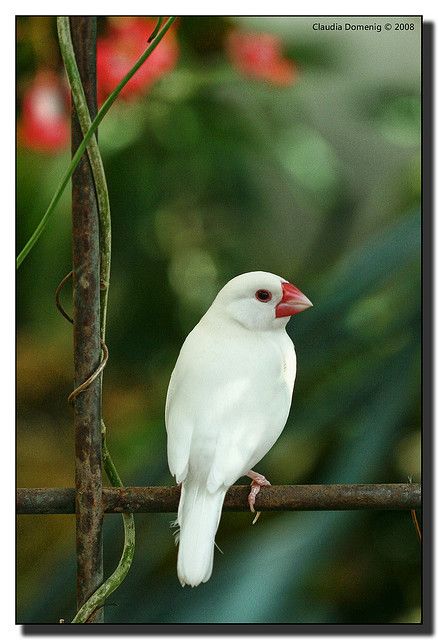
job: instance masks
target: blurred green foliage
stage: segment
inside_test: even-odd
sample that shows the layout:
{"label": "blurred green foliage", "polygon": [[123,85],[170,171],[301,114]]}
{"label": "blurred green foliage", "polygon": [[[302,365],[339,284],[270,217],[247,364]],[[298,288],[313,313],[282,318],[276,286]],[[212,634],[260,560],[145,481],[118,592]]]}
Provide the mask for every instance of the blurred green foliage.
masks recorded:
{"label": "blurred green foliage", "polygon": [[[274,483],[397,482],[420,478],[420,20],[411,32],[328,33],[312,31],[310,18],[210,18],[182,18],[177,32],[182,54],[175,70],[161,79],[141,101],[116,103],[98,131],[110,191],[113,225],[113,263],[107,338],[111,357],[105,372],[104,405],[109,445],[126,485],[170,484],[163,414],[167,383],[183,339],[209,305],[220,286],[237,273],[258,269],[273,271],[296,283],[313,301],[314,309],[293,319],[288,328],[297,350],[298,373],[290,419],[278,443],[257,467]],[[169,525],[170,515],[138,514],[137,551],[132,571],[105,608],[108,622],[288,622],[363,623],[418,622],[420,618],[420,548],[408,512],[308,512],[264,515],[254,528],[249,514],[223,514],[217,540],[225,555],[217,554],[211,581],[195,590],[181,589],[176,577],[176,551]],[[72,486],[74,482],[74,448],[70,410],[65,400],[72,386],[71,329],[54,308],[53,291],[71,265],[69,199],[66,194],[45,235],[18,273],[18,486]],[[27,516],[18,518],[18,622],[52,622],[73,617],[75,602],[74,516]],[[293,86],[282,89],[237,75],[223,52],[224,37],[231,27],[279,34],[289,57],[297,61],[299,74]],[[51,157],[20,149],[17,158],[18,248],[22,247],[41,216],[68,161],[67,153]],[[37,65],[58,59],[52,18],[19,19],[18,95]],[[107,574],[115,565],[123,544],[121,519],[111,515],[105,519],[105,561]]]}

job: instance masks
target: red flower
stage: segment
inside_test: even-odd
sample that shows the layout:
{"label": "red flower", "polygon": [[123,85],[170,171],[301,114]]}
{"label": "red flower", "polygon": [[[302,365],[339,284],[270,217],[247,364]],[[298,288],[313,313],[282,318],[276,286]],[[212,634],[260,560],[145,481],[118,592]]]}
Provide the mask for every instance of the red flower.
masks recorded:
{"label": "red flower", "polygon": [[[148,46],[148,39],[157,23],[154,19],[134,18],[119,18],[112,20],[107,34],[99,38],[97,44],[97,64],[98,92],[100,103],[108,96],[131,68],[139,57]],[[160,76],[169,71],[175,66],[178,56],[178,46],[174,32],[170,30],[145,62],[122,90],[120,95],[126,99],[137,96],[149,88]]]}
{"label": "red flower", "polygon": [[296,66],[293,61],[284,57],[281,50],[281,41],[276,35],[265,33],[244,33],[235,31],[229,34],[227,45],[227,53],[234,67],[242,74],[257,79],[264,80],[279,86],[288,86],[295,82],[297,73]]}
{"label": "red flower", "polygon": [[18,140],[22,146],[41,152],[52,153],[62,150],[68,145],[70,136],[70,129],[68,111],[68,94],[61,80],[54,72],[48,71],[38,71],[31,85],[24,94],[21,117],[18,126]]}

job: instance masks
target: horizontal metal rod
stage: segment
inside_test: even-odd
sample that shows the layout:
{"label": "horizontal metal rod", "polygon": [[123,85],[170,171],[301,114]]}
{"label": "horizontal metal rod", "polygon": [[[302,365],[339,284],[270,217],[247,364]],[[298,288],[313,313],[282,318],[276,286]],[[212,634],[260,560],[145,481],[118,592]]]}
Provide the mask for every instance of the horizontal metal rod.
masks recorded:
{"label": "horizontal metal rod", "polygon": [[[280,485],[263,487],[257,497],[256,508],[261,511],[314,510],[362,510],[366,509],[387,510],[408,510],[421,508],[421,484],[334,484],[332,485]],[[103,488],[104,509],[106,513],[135,512],[153,513],[177,511],[180,492],[180,487],[155,486],[149,487]],[[71,488],[18,488],[17,493],[17,514],[75,514],[75,490]],[[224,511],[248,511],[248,485],[234,485],[228,490],[224,504]]]}

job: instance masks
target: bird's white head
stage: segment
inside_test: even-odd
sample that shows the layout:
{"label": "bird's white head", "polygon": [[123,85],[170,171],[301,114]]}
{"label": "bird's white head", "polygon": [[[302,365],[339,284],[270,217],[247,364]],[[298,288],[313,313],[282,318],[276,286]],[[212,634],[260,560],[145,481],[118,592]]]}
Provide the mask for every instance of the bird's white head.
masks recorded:
{"label": "bird's white head", "polygon": [[255,330],[269,330],[285,327],[291,316],[313,306],[309,299],[296,287],[279,276],[268,272],[258,271],[242,274],[232,279],[221,289],[212,305],[211,310],[227,316],[247,328]]}

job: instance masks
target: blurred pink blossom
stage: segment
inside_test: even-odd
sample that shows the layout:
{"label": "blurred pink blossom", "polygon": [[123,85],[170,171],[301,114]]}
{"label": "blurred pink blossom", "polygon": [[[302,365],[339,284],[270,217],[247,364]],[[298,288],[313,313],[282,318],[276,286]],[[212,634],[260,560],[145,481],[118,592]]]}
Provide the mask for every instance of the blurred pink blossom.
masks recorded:
{"label": "blurred pink blossom", "polygon": [[283,56],[281,40],[276,36],[268,33],[245,33],[233,30],[228,36],[226,49],[232,64],[242,74],[252,78],[266,81],[279,86],[288,86],[293,84],[297,77],[297,70],[295,62]]}
{"label": "blurred pink blossom", "polygon": [[[155,27],[157,20],[146,18],[113,18],[106,34],[98,38],[97,45],[97,69],[99,102],[102,102],[114,89],[148,46],[148,39]],[[126,99],[135,97],[143,93],[162,75],[174,68],[179,54],[179,49],[174,30],[171,29],[146,61],[123,89],[120,96]]]}
{"label": "blurred pink blossom", "polygon": [[68,111],[68,92],[60,77],[50,70],[40,70],[36,75],[30,86],[25,92],[23,98],[21,115],[18,125],[18,142],[24,147],[46,153],[55,153],[65,148],[69,142],[70,127]]}

